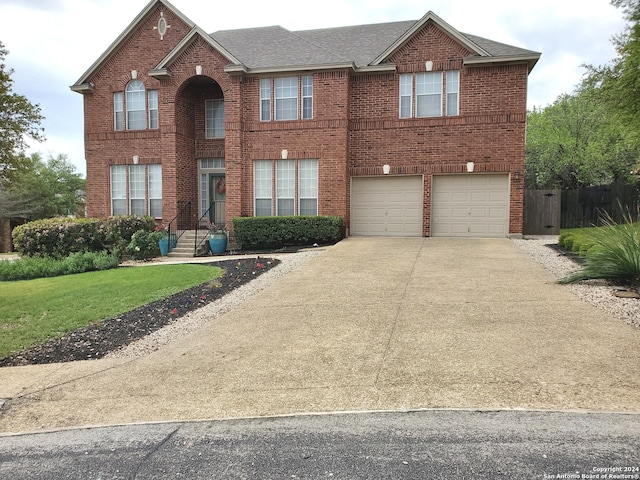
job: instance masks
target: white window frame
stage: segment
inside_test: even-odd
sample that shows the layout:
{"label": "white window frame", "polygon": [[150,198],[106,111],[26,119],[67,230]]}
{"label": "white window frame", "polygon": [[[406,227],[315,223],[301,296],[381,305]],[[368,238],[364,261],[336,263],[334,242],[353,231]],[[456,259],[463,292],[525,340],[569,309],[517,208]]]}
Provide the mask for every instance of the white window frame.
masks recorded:
{"label": "white window frame", "polygon": [[[272,216],[273,214],[272,196],[273,192],[272,179],[272,160],[256,160],[254,163],[254,216]],[[269,207],[268,210],[269,214],[265,213],[268,209],[263,206],[258,207],[258,203],[260,200],[263,204],[265,200],[268,200]]]}
{"label": "white window frame", "polygon": [[[318,215],[318,159],[302,159],[298,161],[298,211],[299,215]],[[314,209],[309,209],[308,204],[314,204]]]}
{"label": "white window frame", "polygon": [[302,77],[302,92],[301,115],[301,119],[313,119],[313,76],[308,75]]}
{"label": "white window frame", "polygon": [[459,116],[460,71],[458,70],[451,70],[446,72],[446,116]]}
{"label": "white window frame", "polygon": [[[318,194],[319,163],[317,159],[302,159],[298,160],[255,160],[253,168],[254,172],[254,216],[289,215],[306,215],[317,216],[319,207]],[[258,203],[266,201],[269,205],[269,213],[264,205],[259,208]],[[290,206],[292,202],[293,213]]]}
{"label": "white window frame", "polygon": [[296,211],[295,200],[296,178],[296,160],[276,160],[276,216],[290,216],[295,215]]}
{"label": "white window frame", "polygon": [[155,218],[162,218],[162,168],[161,164],[152,164],[147,165],[148,197],[148,211],[149,215]]}
{"label": "white window frame", "polygon": [[110,183],[111,205],[111,216],[126,215],[127,211],[127,181],[126,176],[127,174],[125,165],[112,165],[110,168]]}
{"label": "white window frame", "polygon": [[149,129],[155,129],[159,128],[158,105],[158,90],[150,89],[148,92],[148,123]]}
{"label": "white window frame", "polygon": [[124,99],[123,92],[114,92],[114,129],[118,131],[124,130]]}
{"label": "white window frame", "polygon": [[262,78],[260,81],[260,121],[271,121],[271,78]]}
{"label": "white window frame", "polygon": [[147,114],[146,101],[146,92],[143,82],[139,80],[133,80],[127,84],[125,97],[126,119],[126,130],[142,130],[146,128],[146,118]]}
{"label": "white window frame", "polygon": [[224,99],[209,99],[205,101],[205,138],[208,139],[224,138],[225,134],[224,129]]}
{"label": "white window frame", "polygon": [[400,119],[417,118],[433,118],[445,116],[460,116],[460,70],[454,70],[442,71],[409,73],[399,74],[399,96],[398,113]]}
{"label": "white window frame", "polygon": [[416,74],[416,117],[420,118],[427,117],[441,117],[443,110],[442,92],[443,90],[443,74],[440,70],[436,72],[420,72]]}
{"label": "white window frame", "polygon": [[298,77],[278,77],[274,79],[274,116],[276,121],[291,121],[298,120],[298,113],[299,105],[298,100],[299,88]]}
{"label": "white window frame", "polygon": [[[125,215],[130,214],[151,215],[157,218],[162,218],[162,164],[148,164],[144,165],[110,165],[110,190],[111,216]],[[133,204],[134,200],[138,203],[141,199],[144,212]]]}

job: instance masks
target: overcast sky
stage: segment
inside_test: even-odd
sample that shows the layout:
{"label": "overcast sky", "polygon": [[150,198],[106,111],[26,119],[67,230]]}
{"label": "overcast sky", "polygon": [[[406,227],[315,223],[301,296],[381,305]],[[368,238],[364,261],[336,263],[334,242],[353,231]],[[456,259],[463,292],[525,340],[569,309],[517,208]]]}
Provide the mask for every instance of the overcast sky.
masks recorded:
{"label": "overcast sky", "polygon": [[[622,11],[611,6],[608,0],[539,0],[526,2],[515,0],[326,0],[319,2],[304,2],[289,0],[269,2],[253,0],[235,1],[171,0],[172,4],[205,31],[279,25],[291,30],[298,30],[419,19],[430,10],[460,31],[540,52],[542,56],[529,78],[528,106],[547,106],[563,93],[570,93],[584,73],[583,64],[604,65],[616,56],[610,39],[624,30]],[[0,40],[9,52],[5,63],[13,70],[13,90],[41,106],[47,142],[35,145],[30,152],[40,151],[46,159],[47,155],[67,154],[79,173],[85,175],[82,96],[69,89],[147,4],[148,0],[0,0]]]}

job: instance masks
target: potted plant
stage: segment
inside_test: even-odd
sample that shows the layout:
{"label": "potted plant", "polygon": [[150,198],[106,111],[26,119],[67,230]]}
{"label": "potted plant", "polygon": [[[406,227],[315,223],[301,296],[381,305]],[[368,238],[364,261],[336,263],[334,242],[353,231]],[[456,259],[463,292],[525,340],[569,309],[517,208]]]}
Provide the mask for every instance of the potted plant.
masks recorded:
{"label": "potted plant", "polygon": [[167,256],[170,250],[169,237],[168,238],[167,227],[163,224],[158,224],[155,228],[155,232],[160,232],[164,235],[158,240],[159,249],[160,247],[160,252],[162,256]]}
{"label": "potted plant", "polygon": [[220,254],[225,252],[227,247],[227,241],[228,239],[226,230],[224,226],[218,225],[214,223],[210,222],[209,225],[209,243],[212,254]]}

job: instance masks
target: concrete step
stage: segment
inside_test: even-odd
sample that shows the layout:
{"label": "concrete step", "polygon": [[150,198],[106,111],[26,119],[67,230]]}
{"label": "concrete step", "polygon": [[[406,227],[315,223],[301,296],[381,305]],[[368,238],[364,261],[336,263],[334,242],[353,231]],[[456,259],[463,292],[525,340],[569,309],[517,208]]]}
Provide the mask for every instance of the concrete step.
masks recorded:
{"label": "concrete step", "polygon": [[[171,251],[168,256],[175,258],[186,258],[194,256],[194,248],[196,236],[195,230],[190,230],[184,232],[178,240],[177,245]],[[198,230],[198,237],[204,240],[208,235],[208,230]]]}

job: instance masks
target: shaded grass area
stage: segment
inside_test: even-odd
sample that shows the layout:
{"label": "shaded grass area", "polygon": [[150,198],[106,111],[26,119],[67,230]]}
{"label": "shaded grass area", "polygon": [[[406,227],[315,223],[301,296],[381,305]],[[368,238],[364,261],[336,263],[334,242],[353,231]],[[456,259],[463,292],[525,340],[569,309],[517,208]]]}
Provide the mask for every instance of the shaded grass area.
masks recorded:
{"label": "shaded grass area", "polygon": [[200,284],[219,278],[223,274],[223,269],[207,265],[182,264],[123,268],[50,278],[0,283],[0,359],[46,340],[59,337],[74,330],[120,314]]}

